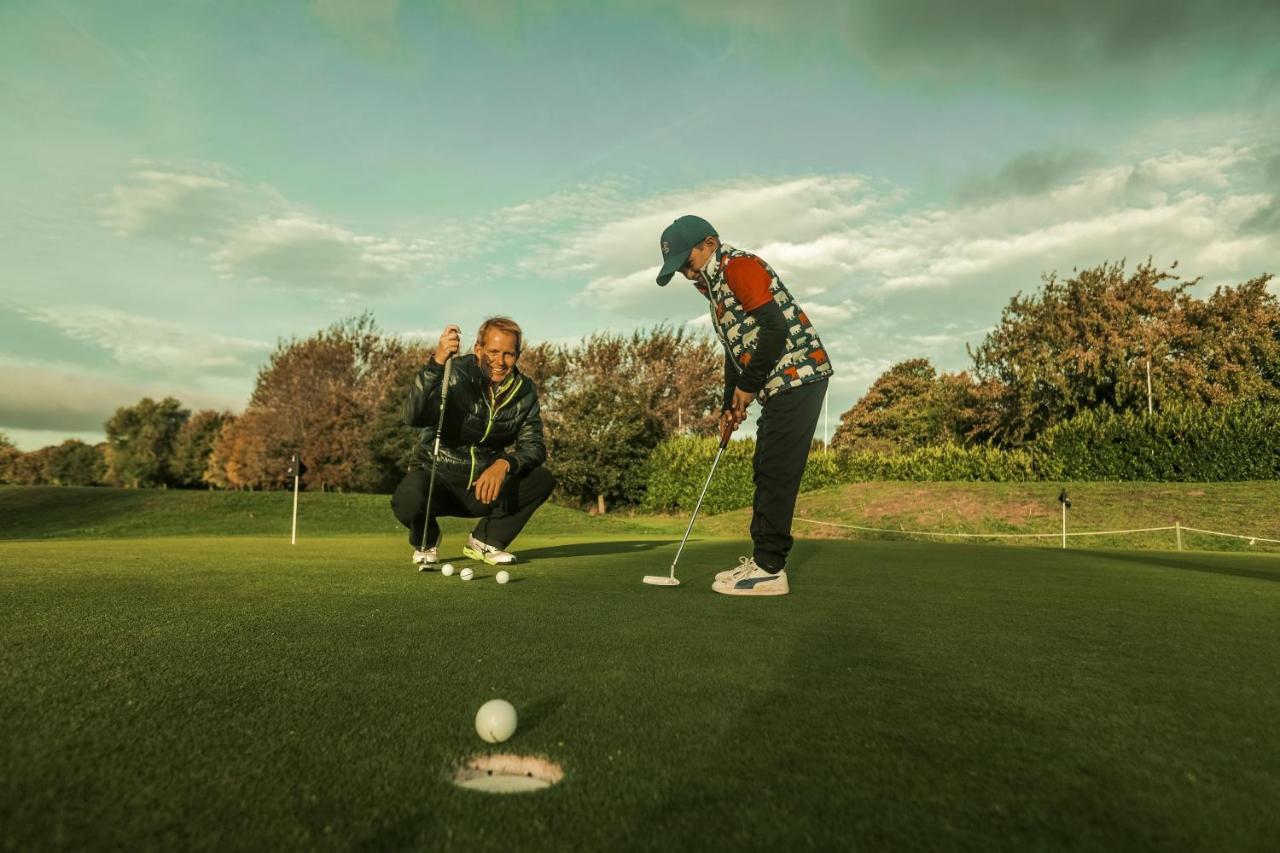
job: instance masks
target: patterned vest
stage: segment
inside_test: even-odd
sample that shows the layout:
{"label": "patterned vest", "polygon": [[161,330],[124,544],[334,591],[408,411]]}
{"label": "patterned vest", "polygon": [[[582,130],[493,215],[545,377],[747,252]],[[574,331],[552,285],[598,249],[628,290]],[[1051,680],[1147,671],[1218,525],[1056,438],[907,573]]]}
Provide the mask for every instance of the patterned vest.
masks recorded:
{"label": "patterned vest", "polygon": [[771,267],[760,258],[722,242],[713,261],[694,284],[709,299],[713,324],[719,338],[740,372],[749,364],[759,330],[757,321],[743,308],[726,281],[725,270],[730,260],[740,257],[752,257],[761,264],[770,277],[770,293],[781,309],[788,324],[787,339],[782,355],[757,396],[762,404],[770,397],[784,389],[823,380],[834,373],[824,347],[814,327]]}

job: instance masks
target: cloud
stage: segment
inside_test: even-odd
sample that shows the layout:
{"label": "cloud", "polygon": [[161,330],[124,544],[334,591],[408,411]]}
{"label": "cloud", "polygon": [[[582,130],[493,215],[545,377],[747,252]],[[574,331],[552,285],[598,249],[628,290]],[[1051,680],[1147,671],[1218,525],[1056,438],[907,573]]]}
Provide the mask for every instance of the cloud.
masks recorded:
{"label": "cloud", "polygon": [[34,430],[72,433],[100,431],[104,423],[119,407],[132,404],[145,397],[156,399],[174,395],[188,408],[238,409],[244,404],[242,399],[192,390],[187,384],[178,382],[130,384],[107,378],[93,372],[77,372],[64,369],[41,367],[0,357],[0,367],[5,371],[6,381],[0,385],[0,431],[17,430]]}
{"label": "cloud", "polygon": [[321,293],[340,300],[374,295],[412,282],[435,256],[427,239],[362,233],[328,221],[288,200],[268,185],[248,183],[225,167],[210,163],[182,170],[139,160],[127,178],[112,188],[100,207],[103,222],[124,237],[147,236],[200,247],[214,272],[225,279],[238,278],[279,287]]}
{"label": "cloud", "polygon": [[302,215],[282,217],[263,217],[234,229],[228,236],[224,245],[213,254],[213,267],[222,277],[245,276],[257,281],[280,283],[303,289],[341,294],[377,292],[409,279],[417,269],[433,257],[425,241],[378,237],[360,234]]}
{"label": "cloud", "polygon": [[230,213],[230,182],[206,175],[144,169],[132,174],[127,182],[114,186],[101,210],[103,222],[121,235],[155,234],[182,237],[198,236],[224,226]]}
{"label": "cloud", "polygon": [[400,55],[403,48],[397,25],[400,0],[312,0],[311,10],[327,28],[360,53],[373,58],[388,58]]}
{"label": "cloud", "polygon": [[252,372],[272,349],[272,344],[255,340],[209,333],[177,323],[132,314],[106,307],[80,305],[69,311],[47,308],[27,308],[19,310],[28,318],[55,328],[70,338],[100,347],[108,352],[118,365],[160,374],[178,374],[190,377],[192,373],[240,377]]}
{"label": "cloud", "polygon": [[663,2],[678,17],[706,24],[713,22],[791,61],[806,62],[841,54],[886,78],[949,89],[993,82],[1026,91],[1085,95],[1095,102],[1101,94],[1129,99],[1136,89],[1178,91],[1183,100],[1228,95],[1258,96],[1278,66],[1274,45],[1280,41],[1280,6],[1270,0],[1239,0],[1228,5],[1208,0],[1079,0],[1069,3],[1035,3],[1012,6],[1004,0],[973,0],[962,5],[946,0],[894,3],[881,0],[811,0],[798,4],[778,4],[769,0],[704,0],[698,3]]}

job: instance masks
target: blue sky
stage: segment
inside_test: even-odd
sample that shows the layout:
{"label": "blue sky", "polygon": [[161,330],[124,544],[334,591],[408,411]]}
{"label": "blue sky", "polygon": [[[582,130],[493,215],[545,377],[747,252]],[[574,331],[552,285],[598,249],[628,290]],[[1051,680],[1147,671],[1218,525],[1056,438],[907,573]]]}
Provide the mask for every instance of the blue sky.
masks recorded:
{"label": "blue sky", "polygon": [[593,331],[672,323],[706,327],[704,304],[688,284],[654,285],[661,227],[687,211],[709,218],[728,242],[757,251],[777,268],[827,340],[837,371],[830,402],[833,420],[892,362],[920,355],[959,370],[1012,294],[1037,288],[1042,273],[1149,255],[1212,288],[1280,269],[1280,6],[1265,2],[1075,2],[1018,11],[1001,2],[652,2],[418,3],[371,0],[133,3],[6,0],[0,10],[0,430],[28,450],[72,436],[98,441],[106,416],[145,395],[174,395],[193,408],[241,409],[274,344],[368,309],[388,332],[425,337],[452,321],[470,330],[492,312],[515,315],[532,340],[573,341]]}

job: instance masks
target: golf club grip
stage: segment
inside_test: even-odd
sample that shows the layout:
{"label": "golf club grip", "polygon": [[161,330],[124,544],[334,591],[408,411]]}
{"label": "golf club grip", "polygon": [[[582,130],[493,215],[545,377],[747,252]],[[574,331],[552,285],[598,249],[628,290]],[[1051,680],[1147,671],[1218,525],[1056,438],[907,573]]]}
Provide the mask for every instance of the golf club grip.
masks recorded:
{"label": "golf club grip", "polygon": [[726,422],[722,424],[720,432],[720,441],[719,446],[721,450],[728,446],[733,430],[733,426]]}

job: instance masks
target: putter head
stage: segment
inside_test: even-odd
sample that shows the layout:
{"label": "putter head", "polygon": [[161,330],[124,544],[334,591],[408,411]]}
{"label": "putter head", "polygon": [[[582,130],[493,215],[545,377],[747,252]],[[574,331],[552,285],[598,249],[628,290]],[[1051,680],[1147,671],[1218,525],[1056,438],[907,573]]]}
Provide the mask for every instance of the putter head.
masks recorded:
{"label": "putter head", "polygon": [[650,585],[661,586],[678,586],[681,582],[674,577],[649,575],[643,577],[643,583]]}

